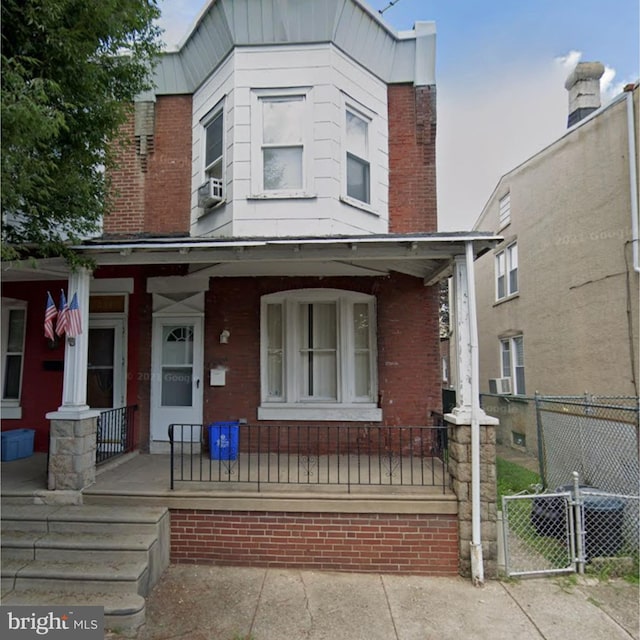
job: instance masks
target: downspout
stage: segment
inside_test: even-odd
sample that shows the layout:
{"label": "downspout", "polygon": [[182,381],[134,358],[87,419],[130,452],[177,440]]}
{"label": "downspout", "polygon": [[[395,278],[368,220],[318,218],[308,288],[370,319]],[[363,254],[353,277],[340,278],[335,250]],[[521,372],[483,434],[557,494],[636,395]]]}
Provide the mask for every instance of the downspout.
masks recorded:
{"label": "downspout", "polygon": [[479,384],[479,365],[477,320],[473,244],[468,240],[465,245],[469,315],[469,334],[471,361],[471,466],[472,520],[472,538],[470,547],[472,583],[476,586],[484,585],[484,573],[481,534],[480,471]]}
{"label": "downspout", "polygon": [[640,272],[639,255],[638,202],[638,189],[637,172],[634,117],[633,94],[633,84],[626,90],[628,140],[629,152],[630,191],[631,209],[632,253],[633,257],[633,267],[636,272]]}

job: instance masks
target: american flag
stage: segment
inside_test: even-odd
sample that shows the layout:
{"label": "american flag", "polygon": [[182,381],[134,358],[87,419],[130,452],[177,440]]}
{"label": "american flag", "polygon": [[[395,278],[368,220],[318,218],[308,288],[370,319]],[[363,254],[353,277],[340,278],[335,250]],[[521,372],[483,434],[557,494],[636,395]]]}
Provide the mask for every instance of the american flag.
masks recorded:
{"label": "american flag", "polygon": [[71,303],[68,308],[67,323],[67,327],[66,332],[68,337],[76,337],[82,333],[82,327],[80,310],[77,299],[77,294],[74,292]]}
{"label": "american flag", "polygon": [[54,321],[58,313],[54,302],[50,292],[47,292],[47,300],[45,312],[44,327],[44,331],[45,337],[52,341],[54,340]]}
{"label": "american flag", "polygon": [[55,332],[58,336],[62,336],[68,329],[68,314],[69,310],[67,306],[66,298],[63,290],[61,294],[57,320]]}

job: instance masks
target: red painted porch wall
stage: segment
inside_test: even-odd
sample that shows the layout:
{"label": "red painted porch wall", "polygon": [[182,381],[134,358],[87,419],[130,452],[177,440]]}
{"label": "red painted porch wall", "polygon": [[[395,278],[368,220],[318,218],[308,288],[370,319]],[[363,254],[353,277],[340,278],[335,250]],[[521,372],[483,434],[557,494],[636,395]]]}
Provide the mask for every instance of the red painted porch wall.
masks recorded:
{"label": "red painted porch wall", "polygon": [[[437,287],[425,287],[420,279],[395,274],[384,278],[318,278],[284,277],[212,279],[210,289],[205,298],[205,381],[210,369],[221,366],[227,368],[226,385],[222,387],[205,386],[204,403],[204,422],[245,418],[251,424],[257,423],[257,408],[260,403],[260,299],[262,295],[291,289],[321,287],[351,290],[375,295],[377,299],[379,400],[383,409],[383,425],[431,425],[430,410],[441,410],[437,302]],[[229,344],[220,344],[219,336],[223,329],[230,330]]]}
{"label": "red painted porch wall", "polygon": [[18,420],[3,419],[1,425],[2,430],[27,428],[35,430],[34,451],[47,451],[49,442],[49,422],[44,415],[48,412],[57,410],[62,401],[63,371],[48,371],[44,369],[46,360],[62,362],[64,358],[64,345],[62,339],[54,349],[50,349],[43,328],[47,291],[50,291],[57,306],[61,289],[67,290],[67,281],[48,281],[46,282],[5,282],[2,286],[2,296],[27,301],[26,331],[21,398],[22,418]]}
{"label": "red painted porch wall", "polygon": [[322,570],[454,576],[458,574],[458,524],[456,515],[369,514],[210,511],[171,509],[171,562],[180,563],[297,568]]}

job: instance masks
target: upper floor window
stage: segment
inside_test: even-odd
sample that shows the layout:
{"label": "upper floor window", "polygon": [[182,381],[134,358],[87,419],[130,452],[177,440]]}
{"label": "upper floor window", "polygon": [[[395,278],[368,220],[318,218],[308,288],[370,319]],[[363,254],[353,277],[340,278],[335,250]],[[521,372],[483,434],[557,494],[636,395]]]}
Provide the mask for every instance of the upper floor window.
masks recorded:
{"label": "upper floor window", "polygon": [[365,294],[331,289],[313,289],[292,291],[264,296],[262,303],[261,346],[262,350],[262,405],[258,415],[263,419],[337,419],[370,420],[380,419],[381,413],[377,406],[375,311],[374,297]]}
{"label": "upper floor window", "polygon": [[499,199],[499,228],[505,227],[510,221],[510,194],[509,192]]}
{"label": "upper floor window", "polygon": [[310,134],[312,127],[309,113],[308,89],[300,92],[255,90],[252,105],[252,123],[254,127],[252,157],[252,186],[254,193],[269,196],[288,196],[305,195],[310,189],[310,178],[308,174],[310,166]]}
{"label": "upper floor window", "polygon": [[501,350],[501,376],[511,380],[512,393],[518,395],[525,395],[525,389],[524,351],[523,340],[523,335],[500,340]]}
{"label": "upper floor window", "polygon": [[198,203],[201,208],[208,209],[224,201],[224,116],[223,105],[219,104],[202,121],[204,132],[204,182],[198,189]]}
{"label": "upper floor window", "polygon": [[223,113],[221,108],[205,126],[205,174],[210,177],[222,179],[223,152]]}
{"label": "upper floor window", "polygon": [[9,301],[3,300],[2,311],[2,408],[3,418],[21,418],[20,404],[23,366],[26,319],[26,302],[20,301]]}
{"label": "upper floor window", "polygon": [[495,257],[496,283],[496,299],[500,300],[509,296],[513,295],[519,291],[518,286],[518,258],[517,243],[514,242],[505,249],[497,253]]}
{"label": "upper floor window", "polygon": [[346,162],[347,184],[347,196],[368,204],[371,202],[370,185],[369,125],[369,121],[358,115],[351,110],[347,109],[346,114]]}

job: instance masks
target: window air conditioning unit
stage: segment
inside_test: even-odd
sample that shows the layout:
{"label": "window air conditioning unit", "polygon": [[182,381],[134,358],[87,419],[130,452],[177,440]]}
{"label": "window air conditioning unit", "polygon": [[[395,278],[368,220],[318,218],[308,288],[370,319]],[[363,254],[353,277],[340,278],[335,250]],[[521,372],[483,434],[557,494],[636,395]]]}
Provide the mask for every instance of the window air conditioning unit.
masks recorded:
{"label": "window air conditioning unit", "polygon": [[512,393],[511,388],[511,378],[497,378],[495,379],[489,379],[489,392],[493,394],[502,395],[507,395]]}
{"label": "window air conditioning unit", "polygon": [[198,188],[198,206],[204,208],[209,208],[215,206],[223,201],[223,183],[221,179],[211,177]]}

